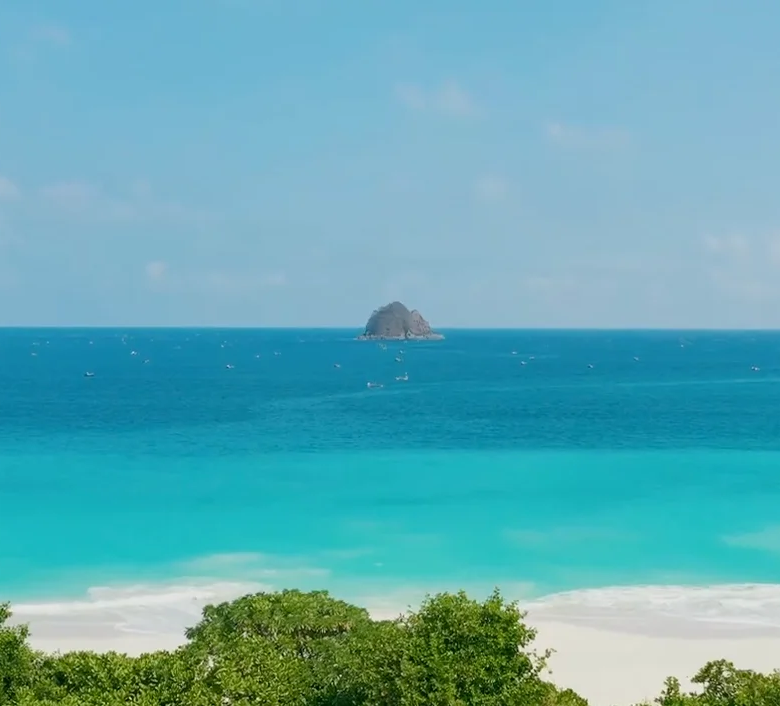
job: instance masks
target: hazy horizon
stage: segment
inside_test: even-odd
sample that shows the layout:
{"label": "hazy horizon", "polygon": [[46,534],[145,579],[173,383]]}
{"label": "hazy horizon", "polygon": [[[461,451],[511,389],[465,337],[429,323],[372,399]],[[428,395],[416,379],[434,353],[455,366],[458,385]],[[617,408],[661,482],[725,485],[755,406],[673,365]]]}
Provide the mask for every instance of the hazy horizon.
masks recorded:
{"label": "hazy horizon", "polygon": [[780,146],[773,127],[780,112],[780,91],[773,88],[780,59],[780,5],[761,0],[736,5],[720,0],[645,3],[565,1],[553,7],[495,0],[488,11],[467,0],[402,1],[386,6],[340,3],[219,0],[118,5],[89,0],[70,5],[44,0],[0,5],[0,325],[62,325],[119,326],[119,322],[228,327],[360,325],[377,305],[395,298],[417,308],[438,328],[780,329],[780,203],[775,182]]}
{"label": "hazy horizon", "polygon": [[[279,331],[353,331],[359,333],[363,331],[364,325],[310,325],[288,326],[214,325],[168,324],[163,325],[123,324],[101,325],[43,325],[0,325],[0,331],[23,330],[103,330],[107,331],[160,330],[212,330]],[[482,327],[474,326],[433,326],[435,332],[543,332],[547,331],[570,332],[601,332],[642,333],[646,332],[739,333],[780,333],[780,328],[740,327],[722,328],[688,327],[609,327],[587,326],[582,327],[552,326],[521,327],[505,326]],[[411,344],[419,342],[411,338]]]}

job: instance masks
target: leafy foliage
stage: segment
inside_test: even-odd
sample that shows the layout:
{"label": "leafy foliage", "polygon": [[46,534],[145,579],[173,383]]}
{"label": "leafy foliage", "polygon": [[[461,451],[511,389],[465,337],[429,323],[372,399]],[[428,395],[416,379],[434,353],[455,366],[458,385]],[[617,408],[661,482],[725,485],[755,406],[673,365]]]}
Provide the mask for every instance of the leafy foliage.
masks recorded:
{"label": "leafy foliage", "polygon": [[701,687],[701,692],[686,694],[682,692],[679,681],[674,678],[667,679],[664,690],[656,702],[660,706],[780,706],[780,673],[775,672],[769,675],[760,674],[750,670],[739,670],[729,661],[719,660],[706,664],[690,681]]}
{"label": "leafy foliage", "polygon": [[463,593],[455,595],[444,594],[426,600],[418,613],[409,615],[402,623],[405,638],[402,642],[398,675],[404,703],[410,706],[435,706],[456,705],[490,706],[501,704],[534,703],[533,698],[538,695],[541,681],[539,676],[544,666],[544,658],[525,652],[536,634],[521,622],[523,616],[514,604],[505,604],[497,591],[488,600],[481,604],[471,600]]}
{"label": "leafy foliage", "polygon": [[26,627],[8,627],[7,622],[11,616],[10,607],[6,604],[0,604],[0,706],[14,703],[20,691],[32,679],[33,667],[33,654],[27,646],[28,631]]}
{"label": "leafy foliage", "polygon": [[[505,602],[497,590],[483,602],[472,600],[463,593],[429,596],[419,610],[391,621],[373,621],[365,610],[330,597],[326,592],[285,591],[277,593],[260,593],[206,608],[200,623],[186,632],[188,643],[174,652],[157,652],[134,658],[115,653],[74,652],[48,656],[29,648],[27,628],[9,626],[10,608],[0,604],[0,706],[527,706],[587,706],[587,701],[570,690],[561,690],[544,680],[547,654],[536,654],[531,647],[536,633],[525,624],[516,604]],[[780,706],[780,673],[765,675],[737,669],[731,663],[720,661],[706,664],[692,681],[700,687],[699,693],[683,693],[678,680],[670,678],[655,703],[659,706]]]}

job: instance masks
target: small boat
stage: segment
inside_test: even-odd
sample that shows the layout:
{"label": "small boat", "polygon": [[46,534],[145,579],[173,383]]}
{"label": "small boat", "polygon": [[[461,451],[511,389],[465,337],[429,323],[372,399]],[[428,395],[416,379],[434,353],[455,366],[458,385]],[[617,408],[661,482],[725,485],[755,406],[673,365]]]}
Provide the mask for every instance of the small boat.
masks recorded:
{"label": "small boat", "polygon": [[84,373],[84,377],[87,378],[91,378],[95,376],[95,373],[90,371],[88,371]]}
{"label": "small boat", "polygon": [[334,363],[333,366],[334,368],[339,369],[341,368],[341,365],[338,363]]}
{"label": "small boat", "polygon": [[235,366],[232,364],[226,364],[226,369],[234,369]]}
{"label": "small boat", "polygon": [[399,356],[396,356],[395,359],[396,362],[401,363],[403,362],[403,358]]}
{"label": "small boat", "polygon": [[378,389],[383,388],[383,384],[381,383],[371,382],[367,382],[367,388],[372,389]]}
{"label": "small boat", "polygon": [[409,377],[408,378],[408,373],[404,373],[404,375],[402,376],[398,376],[395,378],[397,382],[398,381],[408,381]]}

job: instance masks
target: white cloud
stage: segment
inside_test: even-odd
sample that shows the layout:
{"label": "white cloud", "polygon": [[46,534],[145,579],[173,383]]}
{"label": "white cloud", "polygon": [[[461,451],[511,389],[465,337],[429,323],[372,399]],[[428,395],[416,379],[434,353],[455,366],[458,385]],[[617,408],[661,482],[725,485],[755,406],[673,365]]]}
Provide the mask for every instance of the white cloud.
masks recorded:
{"label": "white cloud", "polygon": [[65,50],[73,43],[71,35],[67,28],[56,24],[41,24],[30,28],[15,44],[9,47],[9,55],[14,62],[29,66],[37,61],[50,50],[61,52]]}
{"label": "white cloud", "polygon": [[285,272],[276,272],[274,273],[266,274],[260,278],[261,285],[264,287],[284,287],[287,283],[287,278]]}
{"label": "white cloud", "polygon": [[449,80],[438,87],[430,89],[426,89],[416,84],[404,83],[395,86],[395,97],[408,109],[419,112],[434,112],[457,117],[473,117],[479,113],[478,108],[470,94],[455,81]]}
{"label": "white cloud", "polygon": [[32,33],[34,38],[39,41],[48,43],[54,46],[61,47],[69,46],[72,42],[72,38],[68,29],[62,26],[54,25],[42,25],[34,28]]}
{"label": "white cloud", "polygon": [[66,215],[89,223],[146,222],[180,225],[205,226],[211,219],[210,215],[198,209],[187,207],[177,202],[160,200],[153,192],[148,182],[141,180],[132,183],[125,191],[118,194],[106,193],[97,185],[81,180],[71,180],[54,183],[41,189],[40,195],[44,203],[57,211],[57,216]]}
{"label": "white cloud", "polygon": [[553,143],[562,147],[577,149],[619,149],[628,146],[631,142],[629,132],[618,128],[590,128],[568,125],[558,122],[553,122],[546,124],[544,129],[546,137]]}
{"label": "white cloud", "polygon": [[780,239],[776,236],[767,236],[736,234],[708,235],[700,239],[700,251],[703,257],[701,262],[702,272],[709,282],[714,292],[736,305],[741,306],[770,305],[774,308],[780,301],[780,280],[778,270],[780,266]]}
{"label": "white cloud", "polygon": [[477,199],[484,203],[496,203],[504,200],[508,193],[508,182],[499,176],[491,175],[487,175],[478,179],[474,185],[474,193]]}
{"label": "white cloud", "polygon": [[767,234],[751,234],[735,233],[723,235],[705,235],[700,240],[700,245],[704,255],[712,262],[724,264],[732,263],[736,267],[761,267],[773,269],[780,265],[780,234],[771,232]]}
{"label": "white cloud", "polygon": [[751,254],[751,242],[743,235],[738,235],[718,236],[708,235],[703,237],[703,246],[706,252],[713,255],[735,257],[745,257]]}
{"label": "white cloud", "polygon": [[97,188],[90,184],[80,181],[63,181],[44,187],[41,192],[44,199],[53,205],[64,210],[75,212],[83,211],[96,201],[98,194]]}
{"label": "white cloud", "polygon": [[21,191],[17,185],[7,177],[0,175],[0,201],[10,201],[17,200],[21,195]]}
{"label": "white cloud", "polygon": [[167,264],[161,261],[150,261],[145,267],[146,274],[149,280],[157,282],[164,278],[168,269]]}
{"label": "white cloud", "polygon": [[470,95],[455,82],[451,81],[446,83],[436,92],[432,96],[434,105],[438,106],[439,110],[448,114],[460,116],[467,116],[474,115],[477,109]]}

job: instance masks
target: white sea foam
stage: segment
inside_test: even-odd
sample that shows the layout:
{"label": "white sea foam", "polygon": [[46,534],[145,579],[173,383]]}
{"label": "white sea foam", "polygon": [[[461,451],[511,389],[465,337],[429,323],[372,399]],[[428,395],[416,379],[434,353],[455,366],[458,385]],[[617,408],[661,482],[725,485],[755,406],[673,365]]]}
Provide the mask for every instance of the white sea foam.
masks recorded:
{"label": "white sea foam", "polygon": [[780,636],[780,584],[727,584],[711,586],[679,586],[673,585],[614,587],[574,591],[550,595],[525,604],[531,619],[587,626],[646,635],[692,637],[719,634],[723,636],[753,635]]}
{"label": "white sea foam", "polygon": [[[599,588],[554,594],[530,601],[524,599],[521,604],[533,624],[551,622],[642,635],[677,637],[728,636],[780,636],[780,584],[733,584],[706,587],[684,586],[648,586]],[[184,629],[197,623],[205,605],[232,599],[247,593],[276,588],[266,584],[242,581],[199,582],[182,581],[173,583],[91,588],[81,600],[13,604],[14,622],[30,624],[33,643],[48,647],[61,640],[61,649],[68,649],[68,638],[75,635],[113,641],[132,635],[144,635],[152,640],[159,637],[166,646],[183,641]],[[377,618],[394,617],[418,605],[425,591],[395,589],[386,593],[348,599],[366,607]],[[504,588],[508,598],[522,598],[523,584]]]}
{"label": "white sea foam", "polygon": [[[13,604],[13,622],[30,625],[32,644],[42,649],[123,649],[122,645],[127,644],[127,651],[134,653],[160,648],[169,648],[183,642],[185,629],[197,623],[205,605],[233,599],[241,595],[271,588],[266,585],[248,582],[202,582],[180,582],[156,585],[145,584],[122,587],[95,587],[88,590],[84,599],[79,600]],[[142,637],[146,638],[141,642],[129,638]]]}

